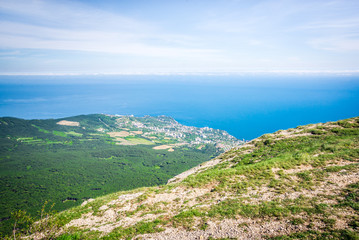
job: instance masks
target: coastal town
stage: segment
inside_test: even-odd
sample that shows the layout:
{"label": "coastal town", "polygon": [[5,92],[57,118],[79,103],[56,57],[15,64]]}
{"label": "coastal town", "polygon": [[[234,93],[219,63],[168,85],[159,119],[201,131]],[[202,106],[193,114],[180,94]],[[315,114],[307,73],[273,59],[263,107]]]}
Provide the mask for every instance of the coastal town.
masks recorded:
{"label": "coastal town", "polygon": [[186,145],[200,149],[207,144],[211,144],[216,146],[220,150],[226,151],[234,147],[237,147],[241,145],[246,141],[242,140],[239,140],[222,130],[205,127],[201,128],[182,125],[172,118],[167,116],[156,116],[158,117],[148,116],[140,117],[116,115],[106,115],[117,119],[116,120],[117,128],[132,133],[136,133],[142,137],[156,143],[164,142],[170,149],[173,147]]}

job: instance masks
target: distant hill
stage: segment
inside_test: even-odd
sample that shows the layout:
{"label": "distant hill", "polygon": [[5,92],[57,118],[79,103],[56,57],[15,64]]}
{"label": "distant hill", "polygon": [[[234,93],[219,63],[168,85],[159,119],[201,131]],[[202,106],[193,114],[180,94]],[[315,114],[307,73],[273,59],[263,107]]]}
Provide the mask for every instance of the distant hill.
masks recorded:
{"label": "distant hill", "polygon": [[39,223],[32,230],[31,237],[51,237],[59,239],[274,239],[358,239],[359,218],[358,213],[359,187],[359,117],[336,122],[308,125],[264,135],[259,138],[233,149],[170,180],[169,184],[157,187],[150,187],[115,193],[92,200],[84,201],[82,205],[65,211]]}
{"label": "distant hill", "polygon": [[153,117],[115,116],[99,114],[91,114],[58,119],[36,120],[27,120],[8,117],[0,118],[0,206],[1,232],[9,231],[10,213],[20,209],[25,210],[34,215],[40,210],[45,201],[55,202],[54,209],[63,210],[80,204],[87,199],[122,190],[128,190],[140,187],[165,184],[171,177],[212,158],[226,150],[243,144],[224,131],[207,128],[198,128],[181,125],[172,118],[164,116]]}

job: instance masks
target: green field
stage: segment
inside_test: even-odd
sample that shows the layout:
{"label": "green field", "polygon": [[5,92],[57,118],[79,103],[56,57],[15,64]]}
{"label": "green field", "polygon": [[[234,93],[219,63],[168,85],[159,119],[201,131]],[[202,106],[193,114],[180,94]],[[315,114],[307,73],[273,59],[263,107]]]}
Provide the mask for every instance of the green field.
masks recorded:
{"label": "green field", "polygon": [[141,144],[146,145],[154,145],[155,143],[146,139],[140,137],[132,136],[128,136],[130,137],[126,137],[125,140],[126,140],[133,144],[137,145]]}

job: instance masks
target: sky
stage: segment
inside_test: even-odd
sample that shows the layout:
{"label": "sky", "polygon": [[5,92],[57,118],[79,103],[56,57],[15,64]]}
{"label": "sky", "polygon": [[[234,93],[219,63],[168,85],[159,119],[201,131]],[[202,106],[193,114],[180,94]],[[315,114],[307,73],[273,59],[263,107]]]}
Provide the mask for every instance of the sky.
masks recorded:
{"label": "sky", "polygon": [[73,1],[61,0],[0,0],[0,74],[97,74],[212,73],[270,72],[359,72],[359,0],[354,0],[170,0],[122,0],[118,1],[94,0]]}

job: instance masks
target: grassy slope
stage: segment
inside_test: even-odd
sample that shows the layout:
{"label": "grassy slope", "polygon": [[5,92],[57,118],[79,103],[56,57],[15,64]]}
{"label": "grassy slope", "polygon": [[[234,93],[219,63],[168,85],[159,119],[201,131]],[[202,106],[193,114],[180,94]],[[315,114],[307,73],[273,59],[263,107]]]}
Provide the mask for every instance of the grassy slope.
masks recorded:
{"label": "grassy slope", "polygon": [[51,224],[57,227],[46,233],[47,237],[53,235],[60,239],[110,239],[148,237],[167,239],[197,239],[247,238],[324,239],[329,238],[358,239],[359,179],[359,117],[332,123],[309,125],[265,135],[239,148],[231,150],[220,156],[220,163],[208,169],[203,168],[180,182],[159,187],[144,188],[105,196],[86,204],[58,214],[50,221],[46,221],[42,224],[48,229]]}

